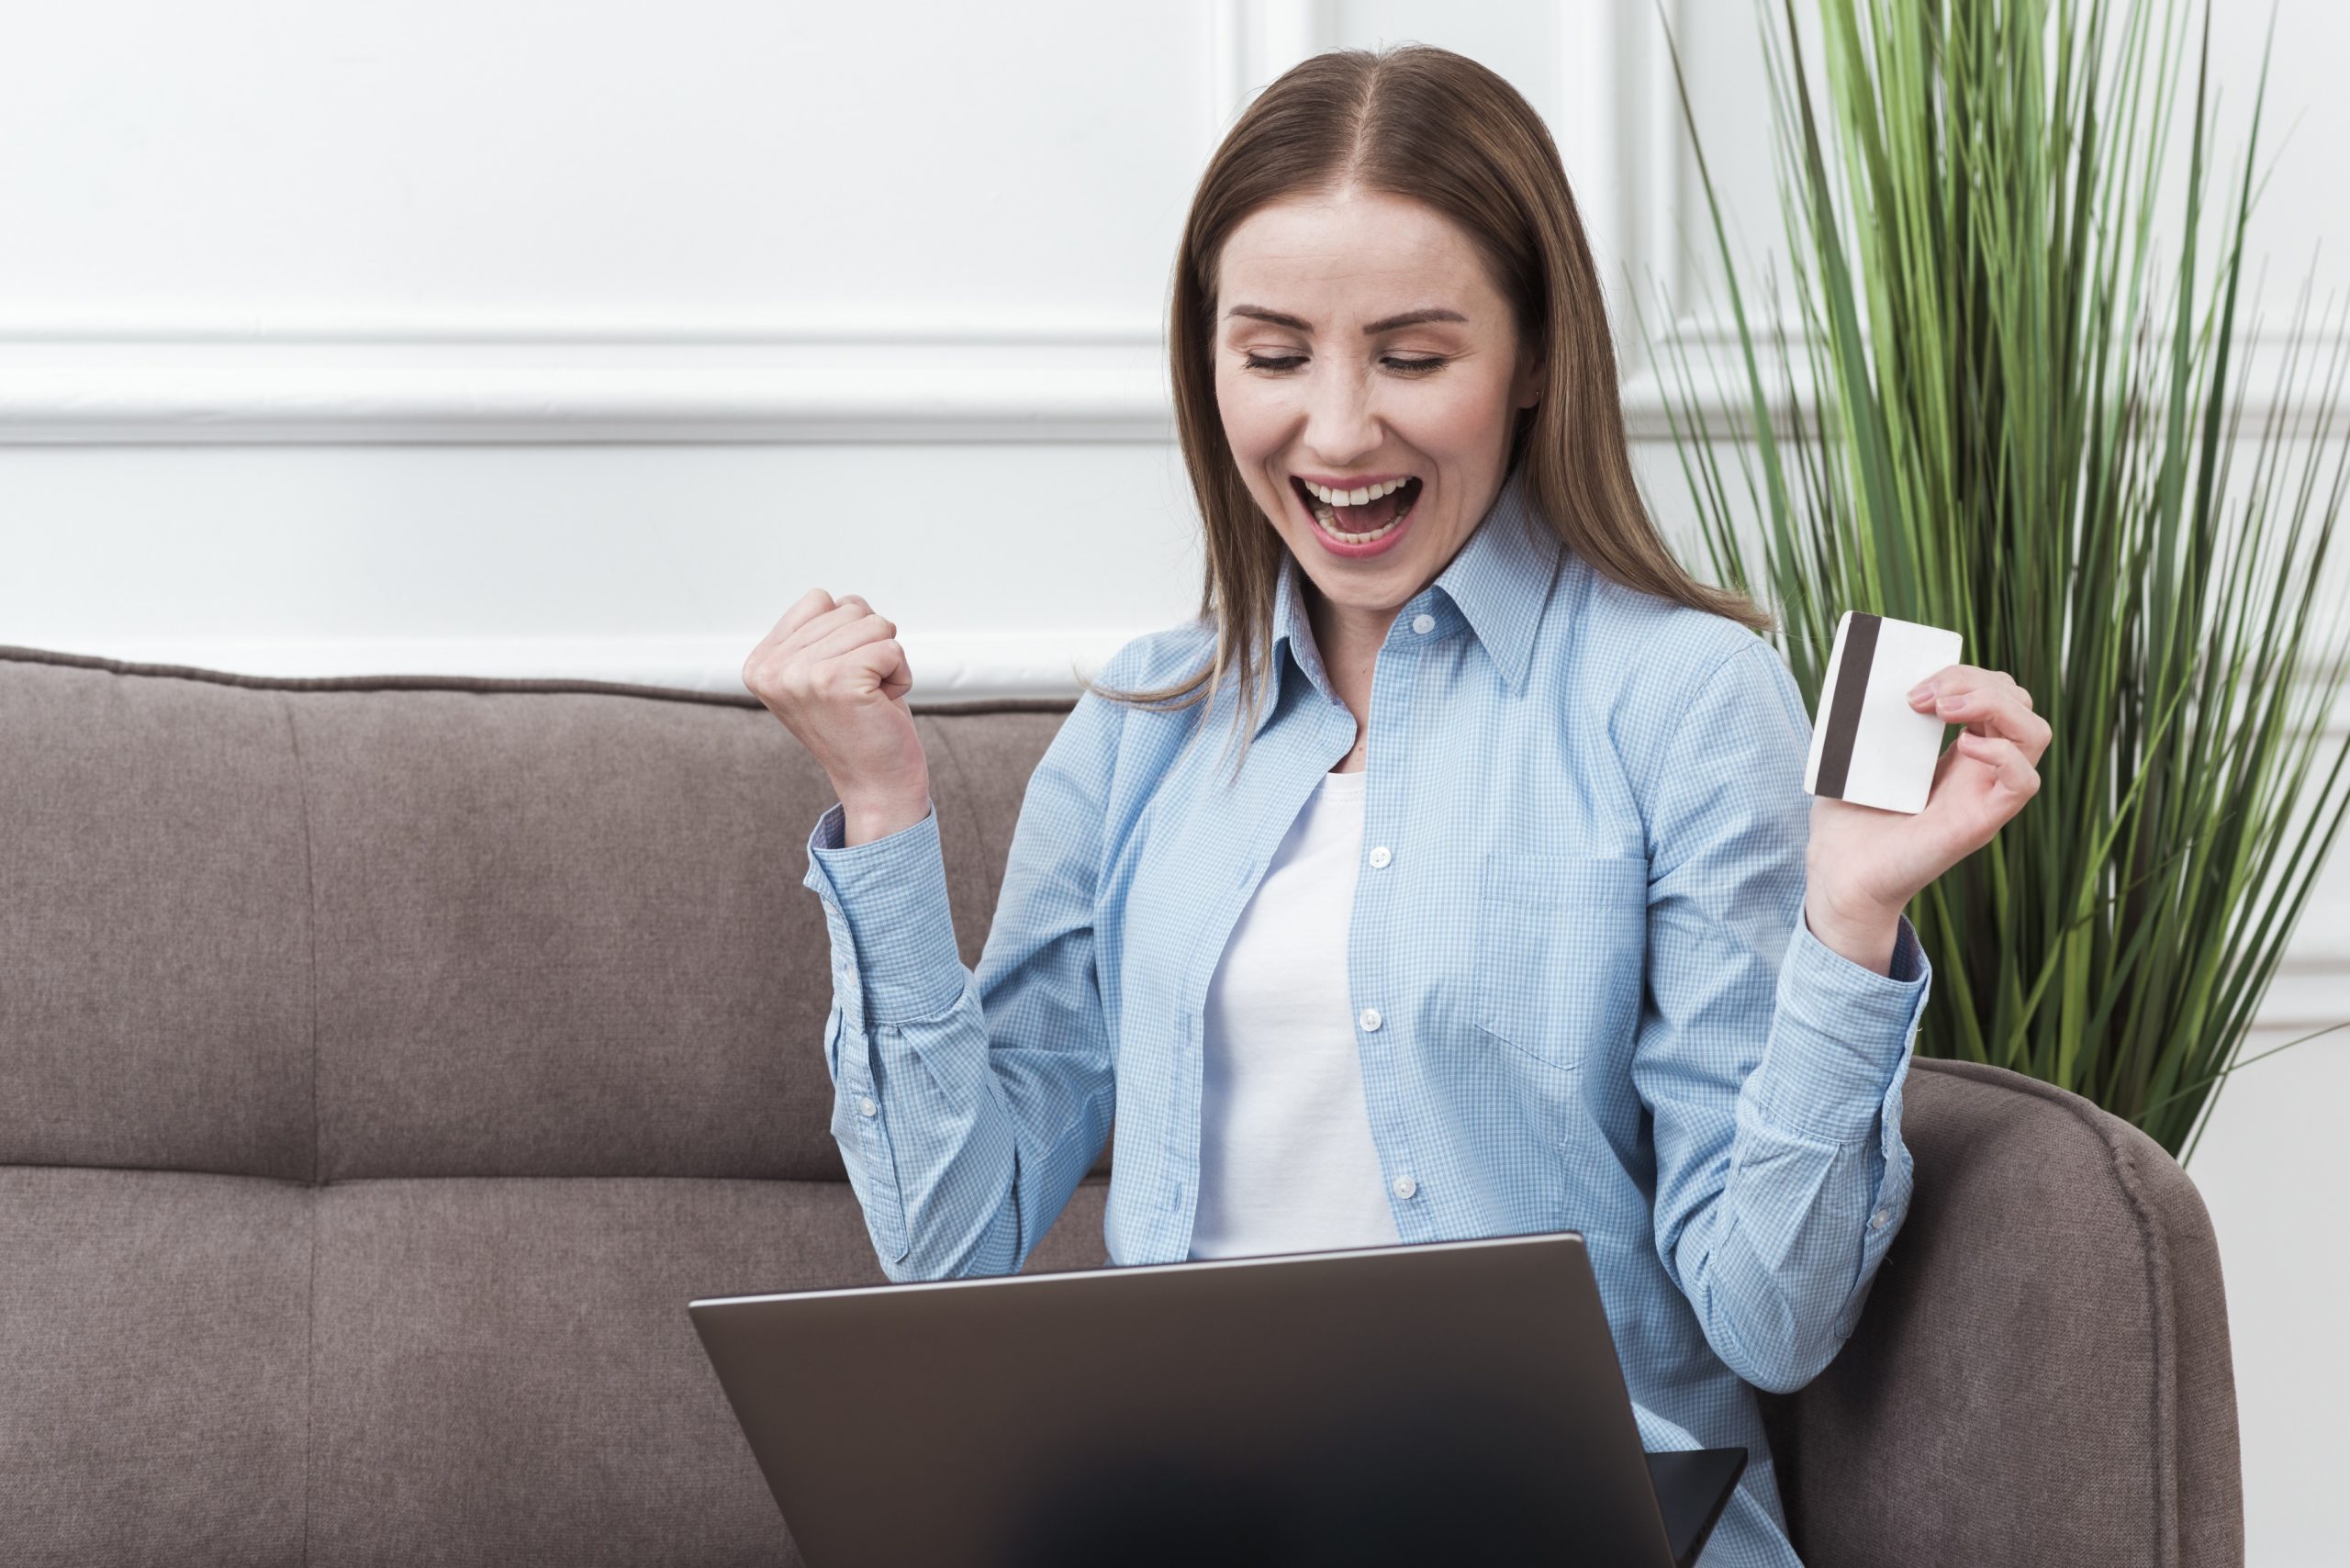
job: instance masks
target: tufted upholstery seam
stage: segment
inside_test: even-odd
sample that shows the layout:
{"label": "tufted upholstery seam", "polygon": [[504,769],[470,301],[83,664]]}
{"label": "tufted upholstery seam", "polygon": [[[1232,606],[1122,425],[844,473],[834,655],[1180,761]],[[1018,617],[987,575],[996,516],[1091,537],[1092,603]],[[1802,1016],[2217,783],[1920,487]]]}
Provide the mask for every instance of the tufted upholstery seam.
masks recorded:
{"label": "tufted upholstery seam", "polygon": [[322,1169],[319,1081],[319,1076],[318,981],[318,915],[312,829],[306,776],[290,696],[281,692],[279,701],[286,722],[301,818],[305,856],[307,924],[309,952],[308,970],[310,1047],[312,1170],[307,1208],[309,1223],[308,1314],[306,1335],[303,1542],[302,1562],[307,1566],[311,1559],[316,1394],[315,1362],[319,1232],[319,1182]]}

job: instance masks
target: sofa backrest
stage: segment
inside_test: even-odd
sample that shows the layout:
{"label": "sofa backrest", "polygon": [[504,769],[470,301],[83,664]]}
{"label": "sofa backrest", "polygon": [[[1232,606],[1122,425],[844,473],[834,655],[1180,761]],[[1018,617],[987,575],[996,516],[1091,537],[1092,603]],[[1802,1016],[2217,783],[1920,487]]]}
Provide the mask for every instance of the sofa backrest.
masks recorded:
{"label": "sofa backrest", "polygon": [[1810,1568],[1854,1568],[1891,1562],[1931,1568],[2007,1563],[2104,1568],[2242,1568],[2244,1548],[2239,1440],[2226,1305],[2215,1232],[2194,1182],[2151,1137],[2078,1095],[1997,1066],[1915,1058],[1905,1092],[1904,1137],[1915,1159],[1916,1188],[1903,1231],[1886,1253],[1854,1334],[1821,1375],[1795,1394],[1762,1396],[1792,1536]]}
{"label": "sofa backrest", "polygon": [[[831,1136],[822,1047],[830,969],[822,908],[802,885],[805,835],[833,794],[806,752],[752,699],[608,683],[414,678],[276,680],[0,647],[0,1562],[797,1562],[686,1312],[690,1298],[883,1280]],[[923,714],[963,957],[979,957],[1024,782],[1069,704],[1028,701]],[[1032,1270],[1100,1265],[1104,1159],[1030,1261]]]}
{"label": "sofa backrest", "polygon": [[[177,678],[17,657],[0,666],[0,809],[8,844],[6,953],[23,983],[0,993],[12,1092],[0,1099],[0,1161],[206,1171],[309,1182],[397,1177],[600,1176],[840,1179],[821,1044],[829,993],[826,937],[817,902],[800,884],[805,833],[833,796],[808,753],[751,699],[596,683]],[[1022,786],[1068,704],[1027,703],[919,719],[934,764],[958,935],[973,962],[988,925]]]}
{"label": "sofa backrest", "polygon": [[[751,698],[610,683],[419,678],[268,679],[0,646],[0,1562],[216,1563],[798,1562],[684,1312],[688,1298],[881,1280],[831,1137],[822,1041],[830,976],[821,909],[800,883],[806,832],[833,796],[807,753]],[[1993,1067],[1918,1059],[1905,1102],[1918,1193],[1852,1341],[1811,1386],[1763,1401],[1795,1539],[1807,1563],[2238,1563],[2244,1548],[2232,1383],[2215,1241],[2194,1186],[2152,1140],[2076,1096]],[[1067,701],[921,710],[963,958],[980,954],[1025,784]],[[1099,1264],[1104,1159],[1029,1266]]]}

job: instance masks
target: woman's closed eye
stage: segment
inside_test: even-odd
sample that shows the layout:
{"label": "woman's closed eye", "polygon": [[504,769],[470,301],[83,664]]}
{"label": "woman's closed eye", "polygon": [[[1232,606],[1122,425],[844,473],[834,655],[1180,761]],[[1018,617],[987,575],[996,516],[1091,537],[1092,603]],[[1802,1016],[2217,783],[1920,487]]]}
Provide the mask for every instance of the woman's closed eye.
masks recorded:
{"label": "woman's closed eye", "polygon": [[[1448,361],[1443,357],[1407,359],[1383,355],[1382,363],[1399,372],[1410,375],[1423,375],[1441,367]],[[1297,355],[1267,357],[1252,354],[1247,356],[1245,364],[1247,368],[1284,372],[1304,363],[1304,356]]]}

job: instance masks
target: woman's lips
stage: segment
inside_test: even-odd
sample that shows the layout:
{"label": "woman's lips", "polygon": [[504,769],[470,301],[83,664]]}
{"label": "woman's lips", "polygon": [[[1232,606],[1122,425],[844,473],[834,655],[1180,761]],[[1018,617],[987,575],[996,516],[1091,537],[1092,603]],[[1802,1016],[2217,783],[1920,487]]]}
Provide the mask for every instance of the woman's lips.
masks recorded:
{"label": "woman's lips", "polygon": [[1303,480],[1293,476],[1290,481],[1292,493],[1297,496],[1308,526],[1326,552],[1342,558],[1360,559],[1382,554],[1396,546],[1416,519],[1425,494],[1425,482],[1416,479],[1396,493],[1408,503],[1408,510],[1396,519],[1375,539],[1353,543],[1337,538],[1321,523],[1314,510],[1319,504],[1304,487]]}

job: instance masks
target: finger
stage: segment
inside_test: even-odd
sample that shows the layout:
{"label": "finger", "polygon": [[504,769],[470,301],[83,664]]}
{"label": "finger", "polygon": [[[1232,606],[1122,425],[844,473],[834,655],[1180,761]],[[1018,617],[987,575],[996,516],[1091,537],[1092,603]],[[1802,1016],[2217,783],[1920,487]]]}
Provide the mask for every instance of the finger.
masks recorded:
{"label": "finger", "polygon": [[843,627],[852,624],[874,612],[860,595],[842,595],[835,600],[834,608],[806,621],[778,645],[786,655],[795,655],[822,642]]}
{"label": "finger", "polygon": [[2020,688],[1992,687],[1938,702],[1940,716],[1950,722],[1963,723],[1970,732],[1979,735],[1995,735],[2015,743],[2024,753],[2028,761],[2035,765],[2052,739],[2052,726],[2030,709]]}
{"label": "finger", "polygon": [[2049,742],[2051,733],[2047,724],[2034,714],[2030,694],[2004,671],[1983,670],[1975,666],[1952,665],[1912,689],[1908,699],[1914,711],[1932,713],[1948,722],[1964,724],[1982,734],[2001,734],[2023,745],[2035,760]]}
{"label": "finger", "polygon": [[793,603],[753,649],[750,658],[755,659],[762,653],[778,644],[815,617],[833,609],[836,602],[827,591],[818,588],[811,589]]}
{"label": "finger", "polygon": [[2020,801],[2030,799],[2039,790],[2040,777],[2022,751],[2012,740],[1970,732],[1960,734],[1953,749],[1992,768],[1997,785]]}
{"label": "finger", "polygon": [[836,626],[806,647],[802,656],[811,663],[821,663],[840,657],[873,642],[896,637],[896,624],[885,617],[867,611],[854,620]]}
{"label": "finger", "polygon": [[912,685],[911,672],[901,644],[891,636],[876,639],[850,649],[845,656],[847,662],[868,672],[877,681],[879,692],[885,699],[895,700],[903,694]]}
{"label": "finger", "polygon": [[884,670],[879,689],[884,696],[893,700],[902,698],[913,683],[909,662],[904,654],[901,644],[893,637],[871,645],[877,661],[882,656],[881,650],[886,648],[894,654],[895,665]]}
{"label": "finger", "polygon": [[1910,705],[1919,711],[1927,711],[1930,700],[1945,693],[1975,691],[2000,687],[2021,690],[2006,672],[1962,664],[1954,664],[1942,667],[1917,684],[1907,696]]}

